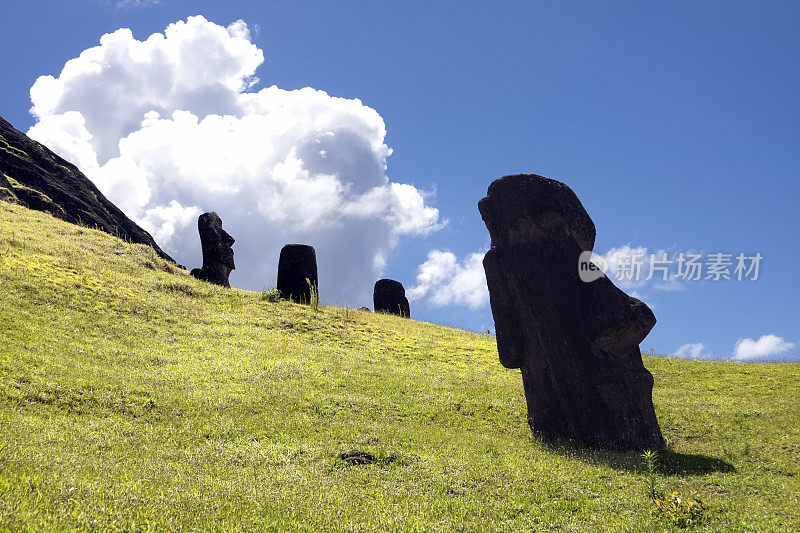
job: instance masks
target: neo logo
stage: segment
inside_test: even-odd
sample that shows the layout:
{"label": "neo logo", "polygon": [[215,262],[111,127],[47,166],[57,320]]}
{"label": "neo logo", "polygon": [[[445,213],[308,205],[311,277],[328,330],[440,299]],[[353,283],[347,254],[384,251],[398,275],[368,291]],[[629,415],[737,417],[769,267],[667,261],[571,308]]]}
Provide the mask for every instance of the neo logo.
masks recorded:
{"label": "neo logo", "polygon": [[608,267],[608,264],[604,257],[591,251],[583,251],[579,257],[579,276],[582,282],[591,282],[605,276],[605,271]]}

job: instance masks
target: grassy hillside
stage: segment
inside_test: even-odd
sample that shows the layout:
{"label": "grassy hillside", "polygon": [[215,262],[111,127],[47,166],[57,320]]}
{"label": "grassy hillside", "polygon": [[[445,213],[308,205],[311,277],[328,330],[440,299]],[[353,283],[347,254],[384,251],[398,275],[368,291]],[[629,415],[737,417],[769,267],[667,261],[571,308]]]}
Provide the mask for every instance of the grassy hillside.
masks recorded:
{"label": "grassy hillside", "polygon": [[[649,497],[648,478],[638,455],[544,445],[527,430],[520,374],[500,367],[493,338],[394,317],[329,307],[314,311],[294,303],[267,303],[258,293],[214,287],[174,270],[143,245],[130,245],[103,233],[65,223],[46,215],[0,201],[0,529],[11,530],[310,530],[656,530],[674,527]],[[660,497],[675,491],[684,497],[694,490],[706,505],[704,530],[800,530],[800,438],[800,364],[754,365],[644,358],[655,379],[654,404],[671,451],[662,454],[653,482]],[[375,464],[351,466],[335,458],[339,452],[357,448],[377,455]]]}

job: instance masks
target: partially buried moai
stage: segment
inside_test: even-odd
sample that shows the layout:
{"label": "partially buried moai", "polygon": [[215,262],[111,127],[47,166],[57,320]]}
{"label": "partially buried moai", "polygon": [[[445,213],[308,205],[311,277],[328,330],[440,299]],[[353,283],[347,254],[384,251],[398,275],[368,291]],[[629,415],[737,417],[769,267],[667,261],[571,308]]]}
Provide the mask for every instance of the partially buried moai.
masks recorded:
{"label": "partially buried moai", "polygon": [[283,299],[289,299],[295,302],[307,304],[311,302],[311,286],[318,291],[317,267],[315,249],[311,246],[300,244],[287,244],[281,249],[279,260],[277,280],[277,288]]}
{"label": "partially buried moai", "polygon": [[199,279],[224,286],[229,287],[229,276],[231,271],[235,269],[234,254],[232,247],[235,241],[222,227],[222,222],[219,216],[214,212],[201,214],[198,220],[198,228],[201,242],[203,267],[192,269],[191,275]]}
{"label": "partially buried moai", "polygon": [[511,175],[495,180],[477,206],[491,236],[491,247],[483,260],[489,291],[500,361],[506,368],[521,368],[528,412],[528,421],[534,433],[548,439],[573,439],[596,445],[628,450],[663,449],[664,442],[656,417],[652,400],[653,377],[643,364],[639,345],[656,323],[653,313],[644,303],[625,294],[603,275],[590,276],[593,281],[582,281],[578,265],[594,248],[595,226],[576,195],[563,183],[535,175]]}
{"label": "partially buried moai", "polygon": [[408,299],[406,298],[404,286],[400,282],[389,279],[380,279],[375,283],[373,297],[374,308],[375,312],[381,312],[393,314],[408,318],[410,315],[410,311]]}

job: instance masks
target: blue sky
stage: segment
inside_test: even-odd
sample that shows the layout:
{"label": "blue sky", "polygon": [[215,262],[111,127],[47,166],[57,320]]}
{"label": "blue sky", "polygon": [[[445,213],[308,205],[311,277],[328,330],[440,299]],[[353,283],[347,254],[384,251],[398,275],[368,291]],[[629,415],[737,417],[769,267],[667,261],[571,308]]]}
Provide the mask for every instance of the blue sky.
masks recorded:
{"label": "blue sky", "polygon": [[[6,2],[0,20],[0,41],[6,53],[0,90],[0,114],[23,132],[34,126],[30,90],[40,75],[58,76],[66,62],[98,43],[101,35],[129,27],[138,41],[194,14],[223,27],[242,19],[265,60],[254,74],[261,80],[244,92],[254,92],[273,85],[285,90],[313,87],[336,97],[359,100],[383,118],[389,148],[386,175],[393,183],[413,185],[428,207],[438,209],[438,216],[404,233],[388,226],[379,234],[329,233],[315,237],[339,245],[345,255],[364,238],[386,262],[380,272],[419,290],[411,312],[415,317],[480,331],[492,327],[491,312],[479,295],[458,294],[459,286],[446,286],[451,278],[471,282],[469,256],[487,250],[488,234],[475,206],[492,180],[508,173],[530,172],[565,181],[576,193],[597,225],[597,254],[627,246],[675,254],[688,251],[762,254],[758,281],[647,283],[627,288],[652,306],[659,322],[641,348],[729,358],[741,339],[753,339],[742,359],[800,359],[800,292],[797,281],[800,178],[800,5],[788,2],[526,2],[522,3],[440,2],[127,2]],[[452,253],[458,264],[439,263],[445,278],[425,291],[417,277],[433,250]],[[365,290],[343,277],[330,301],[363,305]],[[264,265],[262,274],[236,270],[231,279],[235,285],[257,288],[254,275],[274,284]],[[232,231],[247,266],[245,249],[277,244],[254,243]],[[202,210],[220,209],[201,199],[194,202]],[[437,302],[430,296],[438,291],[453,296]],[[345,259],[329,268],[348,270]],[[52,128],[38,135],[55,139]]]}

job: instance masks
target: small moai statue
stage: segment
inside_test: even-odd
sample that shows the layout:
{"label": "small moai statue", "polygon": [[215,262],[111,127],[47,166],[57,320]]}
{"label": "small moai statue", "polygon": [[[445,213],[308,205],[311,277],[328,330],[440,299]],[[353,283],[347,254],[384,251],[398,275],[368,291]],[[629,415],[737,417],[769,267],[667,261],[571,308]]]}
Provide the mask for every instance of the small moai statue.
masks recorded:
{"label": "small moai statue", "polygon": [[297,303],[310,304],[312,299],[311,286],[318,292],[318,281],[316,257],[315,249],[311,246],[300,244],[287,244],[282,249],[280,253],[277,278],[277,287],[282,299],[290,300]]}
{"label": "small moai statue", "polygon": [[409,303],[406,297],[404,286],[400,282],[389,279],[380,279],[375,283],[373,296],[374,308],[375,312],[380,312],[392,314],[408,318],[410,317],[410,312]]}
{"label": "small moai statue", "polygon": [[222,227],[222,222],[219,216],[214,212],[202,213],[198,219],[198,227],[201,243],[203,264],[201,268],[192,269],[190,274],[199,279],[229,288],[229,276],[231,271],[235,269],[234,254],[232,247],[235,241]]}

